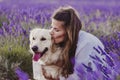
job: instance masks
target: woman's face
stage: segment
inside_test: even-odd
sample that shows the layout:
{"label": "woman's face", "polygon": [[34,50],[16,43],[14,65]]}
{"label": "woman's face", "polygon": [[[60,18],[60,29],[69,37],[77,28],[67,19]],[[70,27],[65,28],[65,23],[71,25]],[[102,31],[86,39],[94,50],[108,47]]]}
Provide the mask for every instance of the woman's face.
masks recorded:
{"label": "woman's face", "polygon": [[53,42],[57,44],[63,42],[65,39],[65,34],[66,32],[64,27],[63,26],[64,22],[53,19],[52,20],[52,24],[51,25],[52,27],[50,33],[52,37],[52,39],[55,41]]}

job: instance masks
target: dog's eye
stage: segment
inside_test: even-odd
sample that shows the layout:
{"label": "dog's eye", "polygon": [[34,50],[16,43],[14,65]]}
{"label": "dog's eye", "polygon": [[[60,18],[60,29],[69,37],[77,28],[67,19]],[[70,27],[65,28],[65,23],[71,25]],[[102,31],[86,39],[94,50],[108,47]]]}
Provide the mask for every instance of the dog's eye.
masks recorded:
{"label": "dog's eye", "polygon": [[35,40],[34,36],[33,39],[34,40]]}
{"label": "dog's eye", "polygon": [[44,41],[47,39],[43,37],[39,40]]}

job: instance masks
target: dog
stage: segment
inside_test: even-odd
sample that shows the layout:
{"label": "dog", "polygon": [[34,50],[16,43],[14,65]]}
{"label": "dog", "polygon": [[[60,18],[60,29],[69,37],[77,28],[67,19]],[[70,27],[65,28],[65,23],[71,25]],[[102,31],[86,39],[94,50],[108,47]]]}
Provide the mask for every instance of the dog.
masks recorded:
{"label": "dog", "polygon": [[52,40],[51,41],[51,36],[49,32],[50,31],[46,29],[34,28],[36,29],[32,29],[30,32],[29,41],[30,39],[30,51],[33,55],[32,59],[33,67],[33,78],[36,80],[51,80],[46,78],[48,78],[48,77],[52,79],[53,80],[58,80],[60,75],[61,75],[62,66],[61,62],[62,63],[61,51],[63,51],[59,48],[56,48],[56,52],[53,53],[51,50]]}

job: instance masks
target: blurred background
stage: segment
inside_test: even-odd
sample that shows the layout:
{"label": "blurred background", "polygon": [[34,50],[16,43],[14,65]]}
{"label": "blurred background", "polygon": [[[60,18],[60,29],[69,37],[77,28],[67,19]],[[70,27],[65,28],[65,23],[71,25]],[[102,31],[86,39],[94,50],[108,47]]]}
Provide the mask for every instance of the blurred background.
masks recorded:
{"label": "blurred background", "polygon": [[[32,56],[29,51],[29,31],[35,27],[46,28],[48,29],[51,23],[50,17],[55,9],[56,9],[61,6],[65,6],[69,5],[74,7],[79,13],[80,17],[80,19],[82,22],[83,27],[82,29],[95,35],[104,43],[105,47],[105,49],[110,56],[114,59],[116,66],[116,73],[117,71],[120,75],[120,68],[119,70],[120,64],[119,60],[120,58],[120,11],[120,1],[118,0],[0,0],[0,80],[18,80],[18,77],[15,71],[16,66],[21,68],[22,70],[28,74],[31,79],[32,79],[32,64],[31,60]],[[119,76],[115,80],[120,80]]]}

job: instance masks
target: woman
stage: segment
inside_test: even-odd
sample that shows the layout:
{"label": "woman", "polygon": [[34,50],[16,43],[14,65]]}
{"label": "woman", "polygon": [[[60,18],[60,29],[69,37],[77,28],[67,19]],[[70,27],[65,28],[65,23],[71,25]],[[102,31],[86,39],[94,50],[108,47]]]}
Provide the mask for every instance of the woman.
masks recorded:
{"label": "woman", "polygon": [[[54,51],[54,46],[57,46],[62,48],[63,50],[61,54],[62,54],[64,59],[63,62],[63,68],[62,75],[64,76],[59,78],[62,80],[63,80],[65,76],[66,80],[79,80],[81,79],[79,75],[81,74],[78,71],[80,65],[83,64],[86,66],[89,66],[91,69],[93,71],[97,69],[94,63],[93,64],[93,59],[89,56],[93,55],[92,56],[96,55],[101,59],[105,58],[99,53],[98,55],[98,51],[94,49],[98,48],[98,46],[102,49],[104,49],[104,47],[100,40],[98,38],[91,34],[81,30],[82,26],[82,25],[76,10],[71,7],[61,7],[57,9],[52,16],[52,22],[51,27],[52,25],[51,31],[50,33],[52,37],[53,43],[52,47]],[[104,63],[102,63],[102,65],[107,65]]]}

